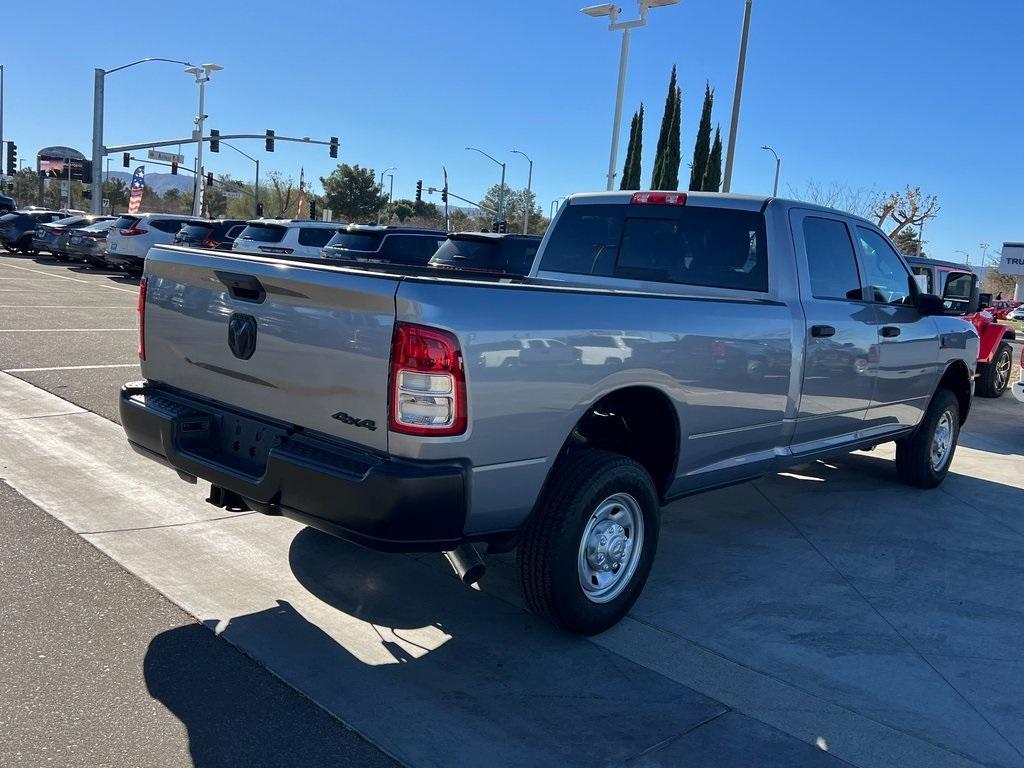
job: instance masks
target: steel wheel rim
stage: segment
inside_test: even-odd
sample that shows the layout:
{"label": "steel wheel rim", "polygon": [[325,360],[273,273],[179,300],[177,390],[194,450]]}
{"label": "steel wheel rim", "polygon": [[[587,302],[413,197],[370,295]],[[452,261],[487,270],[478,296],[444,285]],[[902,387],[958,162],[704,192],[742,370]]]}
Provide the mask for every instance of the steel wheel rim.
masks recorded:
{"label": "steel wheel rim", "polygon": [[630,582],[637,568],[643,550],[644,527],[642,510],[635,498],[626,493],[617,493],[606,498],[598,504],[588,520],[581,537],[578,553],[578,574],[580,585],[587,599],[595,603],[607,603],[619,596]]}
{"label": "steel wheel rim", "polygon": [[1005,353],[1000,355],[999,359],[997,360],[995,374],[995,386],[997,390],[1004,388],[1009,380],[1011,364],[1010,354]]}
{"label": "steel wheel rim", "polygon": [[944,411],[940,417],[933,434],[931,449],[931,465],[933,470],[938,471],[944,467],[950,456],[952,447],[954,430],[952,417],[949,411]]}

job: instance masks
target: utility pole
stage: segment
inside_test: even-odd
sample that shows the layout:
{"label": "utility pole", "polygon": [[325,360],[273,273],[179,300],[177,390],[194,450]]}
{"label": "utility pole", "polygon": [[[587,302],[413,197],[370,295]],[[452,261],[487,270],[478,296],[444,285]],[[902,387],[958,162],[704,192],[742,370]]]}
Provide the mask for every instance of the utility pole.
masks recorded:
{"label": "utility pole", "polygon": [[[2,154],[3,146],[3,128],[4,94],[4,65],[0,63],[0,154]],[[0,160],[0,181],[4,178],[5,169],[2,166],[2,160]]]}
{"label": "utility pole", "polygon": [[202,200],[201,196],[202,186],[201,173],[203,169],[202,160],[204,143],[203,138],[205,117],[205,85],[210,79],[211,72],[222,70],[222,66],[215,64],[210,63],[187,68],[184,72],[194,75],[199,87],[199,112],[195,120],[196,128],[193,133],[193,138],[197,143],[197,167],[200,172],[196,177],[194,184],[194,194],[192,216],[200,216],[202,212]]}
{"label": "utility pole", "polygon": [[519,150],[511,150],[512,153],[519,154],[528,160],[529,164],[528,177],[525,199],[525,206],[523,229],[523,234],[528,234],[529,219],[532,206],[531,190],[532,184],[532,173],[533,163],[532,159],[523,152]]}
{"label": "utility pole", "polygon": [[745,0],[745,5],[737,70],[727,154],[723,184],[723,193],[731,192],[731,183],[733,170],[743,84],[752,5],[752,0]]}

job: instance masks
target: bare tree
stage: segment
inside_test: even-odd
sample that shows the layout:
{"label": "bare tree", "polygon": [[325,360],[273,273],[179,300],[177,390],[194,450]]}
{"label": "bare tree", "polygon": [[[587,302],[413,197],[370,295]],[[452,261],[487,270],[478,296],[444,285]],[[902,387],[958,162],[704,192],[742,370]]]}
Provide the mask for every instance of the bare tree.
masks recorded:
{"label": "bare tree", "polygon": [[894,238],[908,226],[919,228],[925,221],[936,217],[940,209],[938,195],[927,195],[918,187],[912,187],[908,185],[904,193],[893,193],[878,200],[872,209],[871,214],[880,228],[891,227],[888,232],[889,238]]}
{"label": "bare tree", "polygon": [[290,212],[297,199],[293,199],[293,195],[297,197],[297,187],[292,177],[284,177],[278,171],[273,171],[268,174],[269,188],[264,205],[269,218],[287,218],[291,216]]}
{"label": "bare tree", "polygon": [[789,190],[793,197],[824,206],[838,209],[868,219],[883,196],[876,188],[855,188],[845,183],[831,182],[827,186],[812,179],[807,182],[802,190],[797,189],[790,185]]}

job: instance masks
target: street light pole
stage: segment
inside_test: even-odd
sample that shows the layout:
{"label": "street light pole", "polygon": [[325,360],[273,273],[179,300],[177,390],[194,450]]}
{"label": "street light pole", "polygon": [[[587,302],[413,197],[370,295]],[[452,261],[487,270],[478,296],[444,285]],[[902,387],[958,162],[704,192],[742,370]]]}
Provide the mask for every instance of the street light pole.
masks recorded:
{"label": "street light pole", "polygon": [[91,182],[93,190],[90,208],[91,213],[102,214],[102,167],[103,157],[105,153],[103,132],[105,76],[127,68],[151,61],[173,63],[188,66],[193,66],[190,62],[156,57],[149,57],[107,70],[100,68],[94,69],[93,135],[92,148],[92,169]]}
{"label": "street light pole", "polygon": [[623,22],[617,21],[621,9],[613,3],[591,6],[581,9],[582,13],[596,18],[609,17],[609,31],[622,31],[622,37],[615,106],[613,113],[613,121],[607,181],[607,190],[613,190],[616,174],[617,156],[621,123],[622,107],[628,59],[631,29],[646,26],[648,9],[654,7],[678,4],[679,0],[638,0],[639,18],[631,21]]}
{"label": "street light pole", "polygon": [[528,175],[528,182],[526,190],[525,203],[525,210],[523,228],[523,234],[528,234],[529,219],[532,206],[531,189],[532,191],[532,174],[533,160],[522,151],[514,149],[510,152],[521,155],[528,160],[529,164]]}
{"label": "street light pole", "polygon": [[745,67],[747,47],[752,6],[752,0],[745,0],[745,6],[736,78],[726,161],[723,184],[723,192],[727,193],[731,191],[731,183],[734,164],[735,151]]}
{"label": "street light pole", "polygon": [[255,163],[255,176],[254,199],[254,216],[258,216],[259,196],[259,169],[260,163],[259,159],[253,157],[226,141],[221,140],[220,144],[229,147],[239,154],[249,159]]}
{"label": "street light pole", "polygon": [[957,250],[953,253],[963,254],[965,257],[965,265],[970,266],[970,254],[963,250]]}
{"label": "street light pole", "polygon": [[501,168],[501,177],[498,200],[497,211],[497,219],[499,222],[504,221],[504,205],[505,189],[506,163],[499,161],[491,155],[476,147],[466,147],[466,151],[475,151],[485,156]]}
{"label": "street light pole", "polygon": [[389,174],[390,183],[388,200],[389,204],[393,204],[393,191],[394,173]]}
{"label": "street light pole", "polygon": [[777,197],[781,163],[781,159],[775,150],[769,146],[763,145],[761,149],[771,152],[775,158],[776,164],[773,191],[773,197]]}
{"label": "street light pole", "polygon": [[[383,181],[384,177],[388,172],[397,170],[397,167],[391,167],[383,170],[380,174],[378,187],[379,195],[383,196]],[[379,207],[378,211],[377,222],[378,227],[381,223],[382,215],[383,211],[383,207]]]}
{"label": "street light pole", "polygon": [[194,66],[187,68],[184,72],[194,75],[199,88],[199,112],[195,120],[196,128],[192,136],[197,142],[197,173],[194,183],[194,191],[192,211],[192,216],[200,216],[202,212],[202,194],[201,196],[203,177],[203,152],[204,144],[202,140],[205,120],[205,84],[210,80],[210,76],[213,71],[218,71],[224,69],[220,65],[207,63],[200,66]]}

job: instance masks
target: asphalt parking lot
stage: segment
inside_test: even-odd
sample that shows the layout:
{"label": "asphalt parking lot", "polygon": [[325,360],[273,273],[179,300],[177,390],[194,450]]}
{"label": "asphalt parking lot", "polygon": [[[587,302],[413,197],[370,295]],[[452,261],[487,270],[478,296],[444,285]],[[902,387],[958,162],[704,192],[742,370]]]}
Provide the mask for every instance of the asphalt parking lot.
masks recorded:
{"label": "asphalt parking lot", "polygon": [[[236,686],[241,699],[272,675],[291,687],[267,699],[284,713],[281,727],[295,727],[308,700],[407,765],[870,766],[1024,766],[1024,589],[1024,406],[1009,398],[976,401],[948,479],[937,491],[916,491],[897,484],[890,448],[863,452],[677,502],[666,510],[659,554],[647,588],[626,622],[589,641],[561,635],[523,611],[509,557],[494,558],[480,590],[461,587],[440,557],[383,555],[363,550],[282,519],[226,512],[203,503],[204,488],[185,485],[172,472],[131,454],[116,423],[116,389],[136,377],[135,286],[123,276],[82,270],[48,261],[3,255],[0,266],[0,474],[13,491],[0,499],[4,509],[42,510],[170,601],[157,621],[140,609],[142,631],[121,635],[125,659],[133,659],[171,628],[207,626],[212,642],[168,658],[155,721],[170,713],[183,728],[158,731],[197,765],[230,765],[195,749],[200,720],[173,706],[198,679],[172,670],[212,669],[229,644],[257,663]],[[354,766],[388,758],[319,722],[317,749],[336,744]],[[5,563],[45,561],[50,540],[9,528],[5,535],[30,537],[2,550]],[[20,585],[38,603],[63,598],[42,576]],[[128,689],[145,684],[145,665],[124,664],[114,681]],[[3,710],[12,698],[0,689],[0,734],[25,721]],[[126,610],[164,598],[140,591],[123,600]],[[24,765],[40,764],[45,754],[23,739]],[[125,694],[106,706],[137,707],[139,699]]]}

